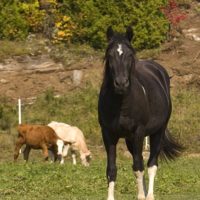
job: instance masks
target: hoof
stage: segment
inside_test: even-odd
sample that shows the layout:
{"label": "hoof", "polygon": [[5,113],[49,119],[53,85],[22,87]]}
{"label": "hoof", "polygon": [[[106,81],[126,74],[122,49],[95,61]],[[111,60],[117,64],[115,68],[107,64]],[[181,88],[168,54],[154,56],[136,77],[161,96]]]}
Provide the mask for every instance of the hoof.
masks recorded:
{"label": "hoof", "polygon": [[155,200],[154,197],[154,195],[152,194],[148,195],[147,194],[146,200]]}
{"label": "hoof", "polygon": [[107,200],[115,200],[114,197],[108,197]]}

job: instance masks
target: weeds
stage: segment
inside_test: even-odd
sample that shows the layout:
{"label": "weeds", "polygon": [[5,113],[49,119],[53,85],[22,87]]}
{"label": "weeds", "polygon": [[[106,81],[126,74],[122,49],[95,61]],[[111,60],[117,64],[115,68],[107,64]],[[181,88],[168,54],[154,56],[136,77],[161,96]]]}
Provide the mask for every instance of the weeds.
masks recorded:
{"label": "weeds", "polygon": [[31,52],[26,48],[24,47],[23,42],[13,41],[3,40],[5,41],[0,41],[0,56],[1,60],[0,61],[2,61],[7,58],[14,56],[18,56],[23,55]]}
{"label": "weeds", "polygon": [[173,107],[172,116],[170,120],[170,128],[173,134],[177,135],[177,139],[187,147],[187,151],[191,152],[192,151],[196,152],[200,152],[200,140],[199,136],[200,128],[200,117],[199,119],[200,113],[200,95],[198,90],[196,89],[181,89],[178,91],[172,91],[172,97]]}

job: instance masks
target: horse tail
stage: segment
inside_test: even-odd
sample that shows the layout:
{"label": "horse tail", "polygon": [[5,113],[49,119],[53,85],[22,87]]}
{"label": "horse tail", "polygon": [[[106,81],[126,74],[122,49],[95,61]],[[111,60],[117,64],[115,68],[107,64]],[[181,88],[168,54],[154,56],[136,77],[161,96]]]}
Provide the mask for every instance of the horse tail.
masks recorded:
{"label": "horse tail", "polygon": [[168,129],[166,129],[165,132],[162,143],[161,156],[161,158],[164,158],[166,160],[173,160],[177,157],[181,155],[180,154],[186,149],[183,146],[176,141],[175,140],[171,135]]}

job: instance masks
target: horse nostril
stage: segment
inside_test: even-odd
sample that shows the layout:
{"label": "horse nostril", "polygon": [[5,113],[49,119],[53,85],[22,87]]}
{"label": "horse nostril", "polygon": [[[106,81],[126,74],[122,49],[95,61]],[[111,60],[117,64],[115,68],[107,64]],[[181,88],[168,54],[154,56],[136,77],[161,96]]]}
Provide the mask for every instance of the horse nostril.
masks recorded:
{"label": "horse nostril", "polygon": [[120,87],[120,82],[117,78],[114,82],[114,84],[116,87]]}
{"label": "horse nostril", "polygon": [[62,156],[63,155],[59,154],[57,156],[58,161],[60,162],[62,160]]}
{"label": "horse nostril", "polygon": [[129,83],[129,82],[128,78],[123,78],[121,82],[121,85],[124,87],[128,87]]}
{"label": "horse nostril", "polygon": [[124,83],[124,86],[127,87],[128,87],[129,83],[129,80],[127,78]]}

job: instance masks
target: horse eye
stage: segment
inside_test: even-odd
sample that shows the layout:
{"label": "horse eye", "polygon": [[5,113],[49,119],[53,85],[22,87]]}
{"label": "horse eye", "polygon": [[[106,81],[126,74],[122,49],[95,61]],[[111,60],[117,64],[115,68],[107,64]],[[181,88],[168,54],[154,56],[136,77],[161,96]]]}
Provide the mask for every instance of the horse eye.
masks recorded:
{"label": "horse eye", "polygon": [[128,56],[127,54],[127,58],[132,59],[133,57],[132,53],[131,55],[130,53]]}

